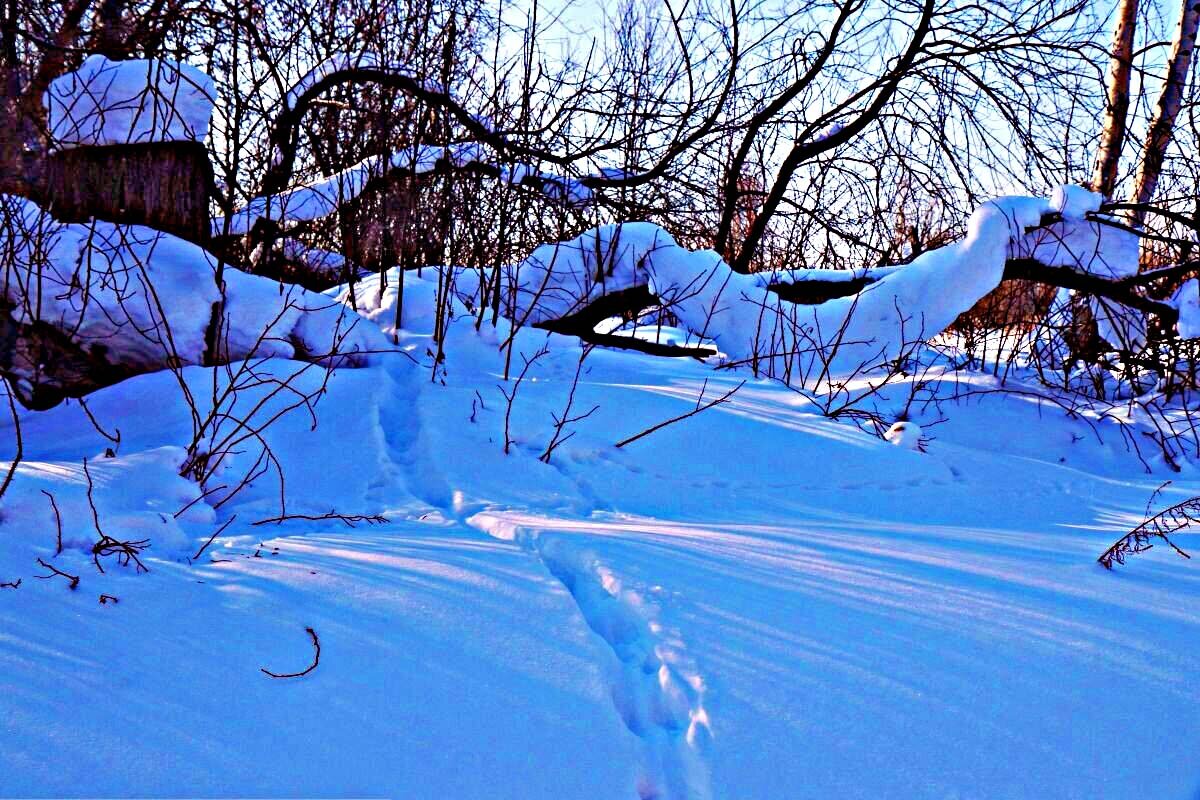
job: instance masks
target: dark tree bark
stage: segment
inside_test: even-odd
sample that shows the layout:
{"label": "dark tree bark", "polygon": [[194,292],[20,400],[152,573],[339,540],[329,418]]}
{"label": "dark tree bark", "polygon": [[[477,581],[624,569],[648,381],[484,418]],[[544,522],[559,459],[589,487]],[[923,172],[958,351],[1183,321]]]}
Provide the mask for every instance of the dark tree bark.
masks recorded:
{"label": "dark tree bark", "polygon": [[55,217],[67,222],[83,222],[93,218],[114,222],[147,225],[202,244],[208,240],[210,229],[209,202],[214,175],[204,145],[194,142],[168,142],[73,148],[56,152],[47,159],[44,198]]}
{"label": "dark tree bark", "polygon": [[138,372],[120,364],[120,355],[98,344],[86,347],[71,339],[68,334],[48,323],[40,321],[29,324],[18,323],[11,316],[11,307],[0,306],[0,370],[15,389],[18,398],[25,407],[36,410],[43,410],[53,407],[68,397],[81,397],[91,392],[133,376]]}

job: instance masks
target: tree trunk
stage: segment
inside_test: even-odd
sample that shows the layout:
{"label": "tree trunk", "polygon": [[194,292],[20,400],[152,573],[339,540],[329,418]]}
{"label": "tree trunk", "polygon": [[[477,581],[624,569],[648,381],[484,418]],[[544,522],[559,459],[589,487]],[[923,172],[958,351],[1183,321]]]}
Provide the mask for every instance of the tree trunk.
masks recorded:
{"label": "tree trunk", "polygon": [[23,406],[35,410],[43,410],[53,407],[68,397],[78,397],[133,376],[137,371],[121,364],[119,354],[99,344],[87,346],[75,341],[65,332],[45,321],[36,321],[31,324],[19,323],[11,316],[12,306],[3,303],[0,307],[0,372],[9,380]]}
{"label": "tree trunk", "polygon": [[1106,90],[1107,100],[1105,119],[1090,188],[1111,199],[1116,185],[1120,158],[1126,134],[1128,111],[1130,103],[1130,79],[1139,0],[1120,0],[1115,28]]}
{"label": "tree trunk", "polygon": [[[1167,65],[1167,75],[1162,87],[1146,139],[1141,162],[1135,181],[1132,202],[1140,206],[1148,203],[1153,199],[1182,99],[1188,76],[1200,17],[1200,0],[1183,0],[1178,30]],[[1130,212],[1130,222],[1139,226],[1144,222],[1145,208],[1136,208]]]}
{"label": "tree trunk", "polygon": [[124,15],[126,0],[103,0],[97,13],[98,30],[94,33],[92,50],[112,60],[122,60],[128,57],[129,53],[125,44]]}
{"label": "tree trunk", "polygon": [[164,142],[73,148],[52,153],[46,161],[45,201],[55,217],[66,222],[85,222],[92,218],[121,223],[146,225],[201,244],[207,241],[210,233],[209,194],[213,179],[211,166],[204,146],[196,142]]}

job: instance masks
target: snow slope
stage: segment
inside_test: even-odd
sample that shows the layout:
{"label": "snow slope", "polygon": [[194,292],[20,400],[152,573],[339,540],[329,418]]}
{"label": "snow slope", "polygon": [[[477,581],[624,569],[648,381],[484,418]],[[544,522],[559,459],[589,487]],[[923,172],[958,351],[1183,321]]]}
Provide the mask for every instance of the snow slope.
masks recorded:
{"label": "snow slope", "polygon": [[[1196,798],[1200,777],[1191,742],[1200,725],[1190,672],[1200,640],[1200,575],[1193,564],[1159,548],[1109,574],[1094,559],[1137,521],[1167,471],[1149,454],[1150,475],[1111,422],[1076,417],[975,375],[976,396],[912,409],[928,452],[897,446],[818,412],[810,400],[773,382],[695,362],[592,349],[583,362],[570,416],[597,409],[542,463],[583,352],[576,341],[527,329],[516,336],[514,365],[548,345],[516,392],[504,455],[503,326],[475,333],[469,316],[452,324],[443,368],[429,361],[433,272],[407,279],[400,354],[333,375],[312,416],[302,409],[262,433],[288,476],[289,513],[384,513],[387,524],[306,521],[250,526],[279,512],[273,474],[228,500],[216,491],[176,519],[173,511],[200,494],[170,468],[193,423],[170,374],[148,374],[94,394],[87,405],[102,427],[122,431],[116,460],[98,458],[109,443],[75,403],[21,418],[28,466],[0,505],[0,582],[22,579],[19,589],[0,589],[0,795],[33,797],[90,795],[717,798]],[[189,547],[152,540],[142,576],[109,562],[101,575],[85,552],[92,524],[77,471],[83,457],[105,471],[100,521],[163,514]],[[618,449],[614,443],[726,392],[746,380],[728,402]],[[358,286],[360,309],[386,329],[395,295],[366,282]],[[1196,469],[1188,463],[1154,504],[1200,493]],[[313,658],[306,626],[320,635],[320,665],[304,679],[272,680],[258,670],[301,671]],[[54,558],[54,522],[40,488],[61,498],[67,550]],[[82,578],[73,592],[62,578],[38,581],[38,557]],[[237,518],[194,565],[182,559],[236,513]],[[873,401],[891,419],[907,399],[902,385]],[[203,407],[214,371],[184,370]],[[279,359],[263,366],[279,378],[309,365]],[[229,475],[253,463],[251,451],[237,456]]]}

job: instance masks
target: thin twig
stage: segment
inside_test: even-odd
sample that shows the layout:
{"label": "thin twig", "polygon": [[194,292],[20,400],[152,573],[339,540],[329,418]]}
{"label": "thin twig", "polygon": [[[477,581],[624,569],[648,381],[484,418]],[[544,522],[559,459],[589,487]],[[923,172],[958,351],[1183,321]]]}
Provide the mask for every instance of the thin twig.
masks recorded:
{"label": "thin twig", "polygon": [[94,487],[89,468],[86,456],[83,460],[83,471],[85,475],[87,487],[86,491],[86,495],[93,519],[94,527],[98,535],[103,539],[107,538],[101,527],[96,506],[94,502]]}
{"label": "thin twig", "polygon": [[355,523],[364,522],[370,525],[381,524],[388,522],[387,518],[382,515],[353,515],[339,514],[335,510],[322,515],[288,514],[256,521],[250,524],[257,526],[271,524],[281,524],[282,522],[295,520],[314,521],[339,520],[349,527],[355,527]]}
{"label": "thin twig", "polygon": [[111,452],[115,453],[119,449],[121,442],[121,434],[119,428],[114,428],[115,434],[110,434],[104,430],[88,407],[84,398],[80,397],[77,401],[95,430],[114,445]]}
{"label": "thin twig", "polygon": [[83,458],[83,468],[87,484],[87,499],[92,515],[95,529],[100,538],[92,547],[93,561],[100,573],[105,572],[99,560],[100,556],[117,555],[120,566],[127,566],[131,561],[135,563],[137,573],[150,572],[137,555],[151,545],[148,539],[133,541],[121,541],[106,534],[101,528],[97,508],[94,502],[93,492],[94,488],[87,460]]}
{"label": "thin twig", "polygon": [[235,513],[233,516],[217,529],[191,559],[193,561],[198,560],[200,556],[212,543],[212,542],[236,520],[237,516]]}
{"label": "thin twig", "polygon": [[504,422],[504,445],[503,452],[508,456],[513,442],[510,425],[511,414],[517,393],[529,370],[537,360],[549,353],[548,345],[544,345],[532,357],[528,357],[521,353],[524,364],[522,369],[513,384],[511,392],[507,391],[503,386],[497,385],[498,389],[506,400],[506,408]]}
{"label": "thin twig", "polygon": [[79,584],[80,580],[79,576],[71,575],[58,569],[47,563],[39,557],[37,560],[40,565],[51,571],[52,575],[36,576],[40,579],[51,579],[56,576],[60,576],[66,578],[70,581],[69,588],[75,590]]}
{"label": "thin twig", "polygon": [[197,503],[204,499],[211,494],[221,490],[227,488],[227,485],[223,484],[218,486],[210,488],[191,500],[172,515],[177,519],[183,514]]}
{"label": "thin twig", "polygon": [[56,550],[54,555],[57,556],[61,554],[63,549],[62,538],[62,525],[61,516],[54,497],[51,493],[43,489],[41,491],[49,499],[56,521]]}
{"label": "thin twig", "polygon": [[726,402],[747,382],[744,380],[724,395],[704,405],[653,426],[616,444],[616,448],[621,448],[650,434],[665,427],[693,416],[715,406]]}
{"label": "thin twig", "polygon": [[273,672],[264,668],[259,668],[263,673],[273,678],[295,678],[302,677],[310,673],[318,666],[320,658],[321,650],[319,639],[314,629],[310,627],[306,627],[306,631],[311,637],[314,649],[314,656],[312,664],[302,672],[281,674]]}
{"label": "thin twig", "polygon": [[16,445],[16,454],[10,464],[4,479],[0,487],[0,497],[3,497],[10,485],[15,475],[17,468],[23,457],[23,440],[19,416],[15,406],[14,397],[14,391],[11,385],[6,383],[7,399],[14,426]]}
{"label": "thin twig", "polygon": [[1200,520],[1200,497],[1188,499],[1150,517],[1107,549],[1097,560],[1106,569],[1113,570],[1113,563],[1124,564],[1127,556],[1153,549],[1155,539],[1161,539],[1181,556],[1190,560],[1190,555],[1174,544],[1167,534],[1184,530]]}

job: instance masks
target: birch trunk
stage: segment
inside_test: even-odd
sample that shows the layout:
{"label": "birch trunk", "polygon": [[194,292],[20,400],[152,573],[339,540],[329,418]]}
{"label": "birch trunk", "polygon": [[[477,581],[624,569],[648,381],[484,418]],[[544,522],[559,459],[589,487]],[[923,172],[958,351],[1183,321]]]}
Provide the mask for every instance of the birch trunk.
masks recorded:
{"label": "birch trunk", "polygon": [[[1200,0],[1183,0],[1179,26],[1168,62],[1166,79],[1162,87],[1148,133],[1135,183],[1132,201],[1140,206],[1148,203],[1153,199],[1161,173],[1166,151],[1172,136],[1175,120],[1180,109],[1183,93],[1188,77],[1200,16]],[[1130,215],[1130,222],[1141,226],[1146,212],[1144,208],[1135,208]]]}
{"label": "birch trunk", "polygon": [[1105,119],[1090,188],[1111,199],[1116,185],[1120,158],[1126,134],[1128,111],[1130,104],[1130,79],[1139,0],[1121,0],[1118,7],[1106,91],[1107,99]]}

